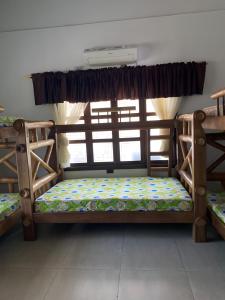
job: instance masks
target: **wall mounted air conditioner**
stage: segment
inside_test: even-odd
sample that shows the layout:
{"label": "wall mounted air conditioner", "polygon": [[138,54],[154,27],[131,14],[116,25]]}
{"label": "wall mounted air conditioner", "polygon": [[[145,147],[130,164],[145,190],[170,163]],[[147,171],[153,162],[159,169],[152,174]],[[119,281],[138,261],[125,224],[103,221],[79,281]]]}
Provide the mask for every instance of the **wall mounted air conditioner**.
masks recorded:
{"label": "wall mounted air conditioner", "polygon": [[137,48],[135,47],[113,47],[109,48],[98,48],[88,49],[84,50],[84,54],[85,64],[90,66],[119,65],[132,64],[137,62]]}

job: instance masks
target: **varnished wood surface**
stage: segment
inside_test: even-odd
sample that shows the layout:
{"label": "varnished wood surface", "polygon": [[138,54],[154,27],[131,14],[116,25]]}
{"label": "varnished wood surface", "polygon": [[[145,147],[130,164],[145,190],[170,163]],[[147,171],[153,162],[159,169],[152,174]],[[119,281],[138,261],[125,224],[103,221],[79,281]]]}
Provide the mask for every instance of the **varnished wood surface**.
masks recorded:
{"label": "varnished wood surface", "polygon": [[181,212],[127,212],[96,212],[76,212],[54,213],[34,213],[33,215],[36,223],[193,223],[193,211]]}
{"label": "varnished wood surface", "polygon": [[221,97],[224,97],[225,95],[225,89],[222,89],[218,91],[211,95],[211,99],[217,99]]}
{"label": "varnished wood surface", "polygon": [[225,225],[217,216],[211,209],[209,209],[211,222],[213,226],[216,230],[221,236],[225,241]]}
{"label": "varnished wood surface", "polygon": [[21,218],[21,210],[19,209],[10,215],[4,220],[0,222],[0,236],[7,232],[8,231],[12,228],[17,224],[20,222]]}

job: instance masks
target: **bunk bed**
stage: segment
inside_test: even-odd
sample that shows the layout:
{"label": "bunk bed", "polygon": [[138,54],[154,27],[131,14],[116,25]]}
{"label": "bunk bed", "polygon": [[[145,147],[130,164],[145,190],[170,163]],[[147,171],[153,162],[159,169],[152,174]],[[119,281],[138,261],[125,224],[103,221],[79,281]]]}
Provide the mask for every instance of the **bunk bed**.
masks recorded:
{"label": "bunk bed", "polygon": [[0,184],[7,185],[8,187],[8,192],[0,193],[0,237],[4,234],[14,226],[19,223],[21,218],[20,199],[19,192],[15,193],[15,186],[18,182],[17,176],[16,155],[16,142],[15,140],[18,133],[13,127],[14,118],[4,116],[0,118],[0,165],[1,169],[0,178]]}
{"label": "bunk bed", "polygon": [[[219,151],[222,153],[216,157],[206,169],[207,177],[207,181],[217,181],[221,182],[223,189],[225,188],[225,173],[223,164],[225,160],[225,143],[224,145],[225,137],[225,89],[215,92],[210,98],[215,101],[216,105],[202,109],[206,113],[206,118],[202,125],[205,131],[211,130],[212,132],[206,132],[206,140],[207,144],[215,150]],[[225,191],[219,192],[208,192],[208,207],[209,215],[211,222],[213,226],[221,236],[225,239]]]}
{"label": "bunk bed", "polygon": [[[14,124],[14,129],[18,132],[16,150],[20,191],[22,206],[22,218],[25,240],[34,240],[36,236],[35,224],[40,223],[189,223],[193,224],[193,239],[197,242],[206,242],[206,179],[205,172],[200,171],[205,169],[206,149],[205,134],[201,125],[205,119],[205,112],[197,111],[192,114],[180,116],[175,120],[152,121],[136,122],[135,128],[146,132],[146,148],[148,177],[104,178],[92,179],[88,178],[69,180],[62,180],[62,173],[59,167],[57,155],[57,135],[61,133],[85,131],[92,130],[99,131],[106,130],[104,124],[92,124],[90,128],[83,125],[61,125],[55,126],[53,121],[29,123],[23,120],[17,120]],[[167,176],[158,178],[150,177],[156,167],[152,162],[152,156],[161,154],[168,157]],[[177,130],[178,163],[177,170],[180,179],[172,178],[173,135],[175,126]],[[151,140],[162,139],[169,140],[169,150],[165,152],[152,152],[149,146]],[[107,130],[125,130],[134,129],[134,125],[130,123],[119,123],[115,126],[107,125]],[[168,129],[168,135],[154,136],[152,129]],[[42,157],[37,153],[42,148]]]}

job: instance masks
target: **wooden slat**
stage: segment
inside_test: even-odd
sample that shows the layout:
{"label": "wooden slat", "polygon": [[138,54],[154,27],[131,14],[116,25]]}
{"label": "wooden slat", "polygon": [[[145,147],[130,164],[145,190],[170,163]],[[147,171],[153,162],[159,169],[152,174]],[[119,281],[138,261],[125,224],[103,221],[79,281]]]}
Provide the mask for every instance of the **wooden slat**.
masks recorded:
{"label": "wooden slat", "polygon": [[7,142],[5,143],[0,143],[0,149],[15,149],[16,147],[16,146],[15,142]]}
{"label": "wooden slat", "polygon": [[[101,112],[116,112],[127,111],[136,110],[136,106],[129,106],[125,107],[118,107],[102,108],[94,108],[93,107],[92,112],[100,113]],[[106,116],[107,118],[107,115]]]}
{"label": "wooden slat", "polygon": [[214,94],[211,95],[211,99],[214,99],[215,100],[221,97],[225,96],[225,89],[221,89],[223,90],[219,90],[219,91],[214,93]]}
{"label": "wooden slat", "polygon": [[177,171],[179,172],[179,174],[192,189],[193,184],[191,183],[193,183],[191,178],[189,174],[186,173],[188,172],[181,170]]}
{"label": "wooden slat", "polygon": [[37,141],[39,142],[30,143],[30,150],[33,150],[38,149],[44,147],[53,145],[55,143],[54,139],[47,139],[49,140]]}
{"label": "wooden slat", "polygon": [[11,151],[3,156],[3,157],[0,158],[0,164],[3,163],[4,163],[4,161],[8,160],[10,158],[15,155],[15,150],[13,150]]}
{"label": "wooden slat", "polygon": [[19,134],[18,133],[13,127],[2,127],[0,131],[0,139],[4,139],[8,138],[15,137]]}
{"label": "wooden slat", "polygon": [[157,152],[152,151],[148,153],[150,154],[148,155],[153,156],[168,156],[169,155],[169,151],[165,151]]}
{"label": "wooden slat", "polygon": [[126,122],[114,124],[108,123],[106,127],[106,124],[93,124],[81,125],[77,124],[71,125],[73,124],[67,125],[56,125],[57,134],[58,133],[76,132],[85,131],[108,131],[113,130],[111,131],[120,130],[131,130],[135,129],[148,130],[149,128],[154,129],[168,128],[172,128],[174,126],[175,120],[153,120],[155,121],[132,122]]}
{"label": "wooden slat", "polygon": [[123,212],[119,211],[117,212],[88,212],[80,213],[82,212],[52,213],[34,213],[33,215],[36,223],[193,223],[193,211],[181,212]]}
{"label": "wooden slat", "polygon": [[189,135],[179,135],[179,140],[186,142],[192,143],[192,137]]}
{"label": "wooden slat", "polygon": [[169,140],[170,139],[170,135],[156,135],[158,136],[154,135],[151,135],[151,140],[167,140],[168,139]]}
{"label": "wooden slat", "polygon": [[43,128],[49,128],[54,126],[54,122],[52,121],[35,121],[33,122],[26,122],[26,128],[30,129]]}
{"label": "wooden slat", "polygon": [[207,180],[210,181],[224,181],[225,177],[225,172],[215,172],[207,174]]}
{"label": "wooden slat", "polygon": [[224,116],[207,116],[205,120],[202,125],[202,126],[204,129],[221,130],[225,130],[225,120]]}
{"label": "wooden slat", "polygon": [[51,173],[55,171],[42,159],[35,153],[31,151],[31,155],[38,161],[41,163],[39,164],[43,166],[41,167],[43,167]]}
{"label": "wooden slat", "polygon": [[56,178],[57,178],[58,174],[55,172],[53,173],[51,173],[43,176],[35,181],[33,185],[33,189],[34,193],[36,191],[44,185],[48,183]]}
{"label": "wooden slat", "polygon": [[210,165],[207,169],[207,173],[210,173],[211,172],[221,164],[225,159],[225,153],[223,154]]}
{"label": "wooden slat", "polygon": [[18,179],[17,178],[7,177],[3,177],[5,178],[0,178],[0,183],[4,184],[5,183],[12,183],[13,184],[18,182]]}

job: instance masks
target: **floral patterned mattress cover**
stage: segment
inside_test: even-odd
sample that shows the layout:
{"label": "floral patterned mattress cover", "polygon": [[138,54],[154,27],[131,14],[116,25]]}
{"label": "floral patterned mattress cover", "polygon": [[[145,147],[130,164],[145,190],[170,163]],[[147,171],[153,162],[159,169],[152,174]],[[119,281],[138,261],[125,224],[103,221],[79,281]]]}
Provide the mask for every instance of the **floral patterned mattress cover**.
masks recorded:
{"label": "floral patterned mattress cover", "polygon": [[0,221],[2,221],[8,216],[17,210],[20,206],[20,197],[18,193],[0,193]]}
{"label": "floral patterned mattress cover", "polygon": [[18,119],[18,117],[10,116],[0,116],[0,127],[8,127],[13,126],[14,121]]}
{"label": "floral patterned mattress cover", "polygon": [[208,204],[209,206],[212,210],[225,225],[225,192],[221,192],[219,193],[208,193]]}
{"label": "floral patterned mattress cover", "polygon": [[41,196],[36,199],[35,204],[35,211],[43,213],[52,212],[67,212],[106,211],[188,211],[192,210],[193,204],[190,196],[179,181],[175,178],[163,178],[141,177],[126,177],[124,178],[95,178],[73,179],[60,182],[53,187]]}

